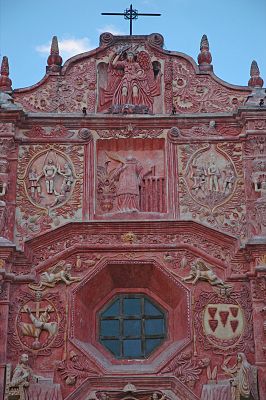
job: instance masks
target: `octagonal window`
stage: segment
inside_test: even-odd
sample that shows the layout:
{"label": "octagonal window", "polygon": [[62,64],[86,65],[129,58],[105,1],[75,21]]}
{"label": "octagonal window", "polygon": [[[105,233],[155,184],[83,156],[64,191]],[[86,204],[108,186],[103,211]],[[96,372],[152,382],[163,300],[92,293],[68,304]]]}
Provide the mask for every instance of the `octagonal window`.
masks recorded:
{"label": "octagonal window", "polygon": [[166,312],[152,300],[146,296],[141,294],[137,295],[122,294],[117,296],[100,312],[99,317],[100,320],[99,339],[103,346],[109,351],[118,359],[136,359],[147,358],[163,342],[166,337]]}

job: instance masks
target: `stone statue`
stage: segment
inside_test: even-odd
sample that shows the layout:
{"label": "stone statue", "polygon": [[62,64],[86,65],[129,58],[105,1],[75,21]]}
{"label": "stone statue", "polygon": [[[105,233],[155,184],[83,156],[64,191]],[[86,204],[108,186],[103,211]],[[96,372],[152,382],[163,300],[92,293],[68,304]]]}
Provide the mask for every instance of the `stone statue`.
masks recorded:
{"label": "stone statue", "polygon": [[113,175],[114,179],[118,181],[116,192],[117,203],[117,207],[120,212],[136,212],[140,210],[140,206],[139,202],[140,198],[140,185],[141,175],[143,168],[139,161],[131,155],[128,156],[124,159],[116,154],[111,153],[107,153],[108,157],[120,163],[119,167],[115,169]]}
{"label": "stone statue", "polygon": [[209,163],[208,170],[207,170],[209,181],[209,190],[218,192],[219,190],[219,185],[218,181],[220,176],[220,173],[215,161],[215,156],[213,155],[211,156],[211,160]]}
{"label": "stone statue", "polygon": [[235,176],[233,170],[229,167],[231,166],[227,166],[224,171],[223,188],[223,193],[228,193],[232,191],[233,185],[235,181]]}
{"label": "stone statue", "polygon": [[29,358],[27,354],[22,354],[18,363],[14,371],[11,379],[11,366],[9,363],[7,366],[5,395],[4,400],[36,400],[40,399],[55,400],[62,400],[62,396],[59,384],[54,384],[52,378],[47,378],[40,376],[34,375],[32,370],[28,364]]}
{"label": "stone statue", "polygon": [[71,264],[65,264],[65,261],[61,261],[58,263],[47,272],[43,272],[40,277],[40,281],[38,285],[29,285],[29,287],[33,290],[43,290],[48,287],[53,288],[54,288],[56,284],[62,282],[66,284],[67,285],[71,285],[72,283],[80,281],[82,279],[79,277],[75,277],[71,276],[71,272],[72,266]]}
{"label": "stone statue", "polygon": [[59,166],[58,173],[61,174],[64,178],[62,185],[62,189],[63,188],[65,192],[69,192],[74,181],[72,169],[68,163],[65,163],[64,166],[64,170],[62,171]]}
{"label": "stone statue", "polygon": [[201,259],[198,259],[192,263],[191,268],[190,274],[186,277],[182,278],[182,281],[194,284],[199,280],[207,281],[209,283],[213,286],[217,286],[225,288],[229,288],[229,285],[226,285],[215,273],[211,268],[212,267],[207,266]]}
{"label": "stone statue", "polygon": [[47,194],[51,194],[55,193],[55,187],[54,180],[55,176],[58,171],[57,167],[55,166],[53,161],[52,159],[48,159],[47,164],[44,165],[43,169],[43,173],[45,177],[46,188]]}
{"label": "stone statue", "polygon": [[6,369],[6,378],[5,393],[4,400],[10,400],[14,399],[21,400],[30,400],[28,394],[28,390],[31,381],[35,379],[32,369],[28,365],[29,358],[27,354],[22,354],[17,365],[14,370],[12,377],[11,376],[11,372],[12,368],[10,364],[7,364]]}
{"label": "stone statue", "polygon": [[24,387],[28,387],[29,385],[30,380],[33,376],[33,372],[31,368],[30,368],[28,364],[29,358],[27,354],[22,354],[18,363],[15,369],[10,383],[10,387],[13,387],[21,385]]}
{"label": "stone statue", "polygon": [[244,353],[237,353],[237,363],[233,366],[229,368],[228,364],[231,358],[231,357],[226,358],[222,366],[221,367],[224,372],[232,377],[231,382],[231,399],[234,400],[243,400],[241,399],[257,400],[259,399],[258,395],[257,376],[257,368],[249,363]]}
{"label": "stone statue", "polygon": [[135,50],[132,49],[128,46],[118,52],[113,59],[109,62],[108,71],[108,89],[100,89],[100,105],[111,104],[114,106],[121,105],[125,105],[146,106],[149,111],[152,111],[153,105],[153,97],[160,94],[160,83],[161,73],[155,76],[149,54],[143,51],[136,54]]}
{"label": "stone statue", "polygon": [[41,192],[41,187],[39,183],[38,175],[36,169],[33,169],[29,171],[29,175],[28,178],[30,183],[30,187],[31,195],[33,199],[38,200]]}

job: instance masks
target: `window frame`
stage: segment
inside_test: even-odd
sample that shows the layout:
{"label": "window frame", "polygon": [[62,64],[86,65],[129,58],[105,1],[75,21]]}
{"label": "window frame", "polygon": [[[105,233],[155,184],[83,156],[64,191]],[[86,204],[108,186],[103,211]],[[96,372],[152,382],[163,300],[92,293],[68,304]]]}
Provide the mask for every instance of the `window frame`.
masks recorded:
{"label": "window frame", "polygon": [[[130,359],[141,360],[149,358],[153,352],[157,350],[164,343],[167,338],[168,324],[168,312],[156,301],[145,293],[117,293],[98,313],[97,317],[99,326],[98,333],[98,340],[104,348],[118,360],[123,360]],[[119,320],[119,331],[118,336],[110,335],[110,336],[102,334],[101,327],[101,321],[111,321]],[[141,310],[139,314],[135,314],[129,315],[124,312],[124,299],[140,299]],[[125,340],[135,340],[141,340],[141,355],[131,355],[125,354],[124,344]],[[141,331],[140,335],[124,335],[124,321],[133,321],[136,320],[141,320]],[[150,321],[153,320],[163,320],[162,333],[154,334],[145,334],[145,321]],[[117,315],[104,317],[103,315],[115,302],[119,301],[119,314]],[[113,351],[104,344],[105,340],[115,340],[119,341],[119,354]],[[147,301],[158,310],[158,315],[154,315],[145,313],[145,301]],[[147,351],[147,340],[159,340],[158,344],[149,351]]]}

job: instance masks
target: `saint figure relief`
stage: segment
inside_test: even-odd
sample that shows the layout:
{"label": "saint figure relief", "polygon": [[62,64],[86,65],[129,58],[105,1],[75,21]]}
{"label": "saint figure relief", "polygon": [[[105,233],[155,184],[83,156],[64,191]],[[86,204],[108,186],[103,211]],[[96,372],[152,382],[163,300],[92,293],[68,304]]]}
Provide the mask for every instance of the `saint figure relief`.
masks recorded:
{"label": "saint figure relief", "polygon": [[228,366],[231,357],[226,358],[223,363],[221,367],[223,371],[231,377],[231,399],[234,400],[243,400],[241,399],[257,400],[259,399],[258,395],[257,376],[257,368],[249,363],[244,353],[241,352],[237,354],[237,362],[233,367]]}
{"label": "saint figure relief", "polygon": [[123,212],[136,212],[140,210],[140,185],[143,171],[143,167],[139,161],[131,155],[129,155],[124,159],[116,154],[108,153],[108,157],[113,160],[119,162],[120,164],[113,172],[113,176],[114,180],[118,181],[117,186],[116,192],[117,204],[118,211]]}
{"label": "saint figure relief", "polygon": [[107,71],[108,77],[107,89],[100,88],[100,108],[104,109],[111,106],[123,105],[144,106],[146,107],[148,111],[152,112],[153,108],[153,97],[160,95],[160,87],[161,73],[159,69],[159,65],[158,61],[155,68],[151,62],[149,54],[144,51],[140,51],[137,55],[135,51],[128,46],[117,53],[114,58],[110,60]]}

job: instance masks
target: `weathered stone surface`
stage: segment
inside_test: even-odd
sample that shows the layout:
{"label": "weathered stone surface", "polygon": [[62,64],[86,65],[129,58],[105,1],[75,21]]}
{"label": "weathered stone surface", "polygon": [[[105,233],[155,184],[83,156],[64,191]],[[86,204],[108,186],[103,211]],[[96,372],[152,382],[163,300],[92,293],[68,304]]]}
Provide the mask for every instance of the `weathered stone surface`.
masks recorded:
{"label": "weathered stone surface", "polygon": [[[266,161],[266,111],[263,102],[265,93],[257,66],[253,63],[249,88],[226,84],[214,75],[207,36],[203,36],[197,65],[188,55],[163,50],[163,37],[159,34],[127,37],[103,33],[100,38],[100,47],[90,52],[75,56],[62,66],[56,36],[53,40],[46,74],[43,80],[30,88],[10,91],[6,58],[2,70],[4,91],[0,97],[0,380],[0,398],[68,400],[120,400],[132,397],[141,400],[196,400],[208,398],[234,400],[240,396],[256,400],[266,398]],[[112,310],[112,302],[118,295],[145,296],[163,310],[165,316],[163,341],[150,344],[154,349],[147,358],[130,357],[116,358],[110,350],[114,342],[101,345],[99,316],[107,307]],[[111,334],[110,342],[118,336],[120,345],[126,346],[134,340],[146,347],[149,340],[158,340],[145,325],[159,317],[155,314],[134,326],[135,338],[122,331],[120,320],[128,320],[121,310],[110,317],[121,330]],[[138,313],[128,316],[129,325],[138,320]],[[141,336],[136,333],[141,325]]]}

